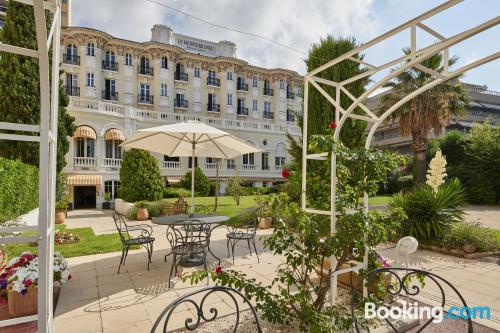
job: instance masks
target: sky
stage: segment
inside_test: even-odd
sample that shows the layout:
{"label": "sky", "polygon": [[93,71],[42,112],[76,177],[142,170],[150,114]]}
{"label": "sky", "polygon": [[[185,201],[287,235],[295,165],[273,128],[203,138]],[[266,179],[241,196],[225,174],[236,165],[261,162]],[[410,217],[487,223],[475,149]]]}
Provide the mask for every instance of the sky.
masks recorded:
{"label": "sky", "polygon": [[[158,23],[170,26],[175,32],[212,41],[229,40],[237,44],[237,56],[251,64],[268,68],[288,68],[305,75],[306,70],[304,59],[312,43],[316,43],[329,34],[338,37],[353,37],[360,43],[364,43],[422,13],[444,2],[444,0],[256,0],[249,1],[225,0],[155,0],[211,22],[270,38],[304,52],[300,53],[258,38],[211,26],[147,0],[72,0],[72,25],[89,27],[104,31],[116,37],[142,42],[151,40],[151,27]],[[467,0],[423,22],[446,37],[450,37],[500,15],[500,0]],[[450,49],[450,55],[457,55],[459,59],[455,67],[464,65],[499,51],[500,39],[500,26],[496,26]],[[378,46],[365,51],[365,60],[374,65],[380,65],[402,54],[402,48],[410,45],[410,32],[405,31]],[[461,81],[488,86],[490,90],[500,91],[500,58],[468,72]],[[435,42],[435,38],[420,30],[417,34],[417,47],[423,47]]]}

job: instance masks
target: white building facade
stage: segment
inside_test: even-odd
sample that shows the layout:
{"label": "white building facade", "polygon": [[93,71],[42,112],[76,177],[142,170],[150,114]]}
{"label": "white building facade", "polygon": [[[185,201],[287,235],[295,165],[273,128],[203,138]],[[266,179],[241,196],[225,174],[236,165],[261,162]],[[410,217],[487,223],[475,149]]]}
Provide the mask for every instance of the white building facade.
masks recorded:
{"label": "white building facade", "polygon": [[[297,137],[301,133],[295,121],[297,114],[302,112],[302,77],[293,71],[282,69],[267,69],[253,66],[235,57],[236,46],[227,40],[216,43],[174,33],[168,26],[156,25],[152,29],[152,41],[141,43],[115,38],[104,32],[87,28],[69,27],[63,29],[62,38],[63,80],[70,99],[68,110],[75,119],[76,131],[72,137],[65,170],[71,187],[73,208],[99,208],[105,191],[116,197],[119,187],[119,171],[121,163],[121,143],[139,129],[171,123],[193,120],[198,120],[231,133],[262,149],[263,153],[245,155],[238,159],[221,161],[220,173],[222,194],[227,179],[237,174],[254,187],[269,186],[282,179],[281,170],[289,160],[287,134]],[[156,155],[165,183],[176,183],[191,167],[191,159]],[[215,178],[215,159],[199,157],[195,162],[209,178]]]}

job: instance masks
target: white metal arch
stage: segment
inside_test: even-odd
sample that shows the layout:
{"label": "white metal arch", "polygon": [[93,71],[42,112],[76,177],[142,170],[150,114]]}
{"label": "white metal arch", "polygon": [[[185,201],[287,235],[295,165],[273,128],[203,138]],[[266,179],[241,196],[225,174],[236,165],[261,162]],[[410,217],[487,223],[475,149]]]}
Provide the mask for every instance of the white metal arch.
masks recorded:
{"label": "white metal arch", "polygon": [[[40,97],[40,125],[0,122],[0,130],[25,132],[29,134],[8,134],[0,133],[0,140],[39,142],[39,207],[38,226],[32,227],[0,227],[0,232],[9,233],[29,230],[38,232],[38,236],[24,236],[0,237],[0,243],[21,243],[37,241],[39,257],[38,288],[38,315],[24,317],[0,321],[0,327],[38,320],[38,332],[53,332],[53,268],[54,240],[55,186],[57,143],[58,99],[61,18],[61,0],[11,0],[33,6],[35,20],[37,44],[36,50],[0,43],[0,51],[38,59],[39,67]],[[54,15],[48,32],[46,28],[46,9]],[[52,71],[49,75],[49,48],[52,48]]]}
{"label": "white metal arch", "polygon": [[[446,38],[423,23],[423,21],[458,4],[464,0],[450,0],[424,13],[356,48],[306,74],[304,81],[304,95],[302,177],[302,208],[305,212],[330,216],[331,220],[331,234],[336,233],[336,154],[331,154],[331,211],[315,209],[307,206],[307,195],[306,191],[307,175],[307,160],[326,160],[329,153],[308,154],[307,126],[308,122],[308,90],[310,84],[335,107],[335,121],[337,125],[333,135],[337,140],[344,123],[348,118],[367,121],[370,125],[365,144],[366,150],[370,147],[373,136],[378,127],[395,111],[406,102],[437,85],[445,81],[458,76],[466,71],[500,58],[500,52],[496,52],[450,72],[448,67],[449,53],[449,48],[500,24],[500,16],[495,17],[473,28],[464,31],[451,37]],[[364,104],[369,95],[400,74],[414,67],[429,74],[434,78],[425,85],[404,97],[389,108],[382,115],[377,115]],[[382,42],[393,36],[407,30],[410,30],[410,53],[377,66],[353,57],[369,48]],[[366,67],[365,71],[341,82],[336,82],[318,77],[317,74],[345,60],[354,61],[359,63]],[[345,86],[350,83],[362,79],[386,69],[393,69],[390,73],[378,80],[358,98],[352,95]],[[336,272],[331,277],[331,295],[334,303],[337,293],[337,275],[343,273],[367,268],[368,260],[368,249],[366,249],[363,264]],[[422,61],[442,51],[444,60],[444,73],[438,73],[422,65]],[[417,27],[435,37],[439,40],[425,48],[417,49]],[[352,104],[345,110],[340,104],[340,95],[343,93],[352,100]],[[335,87],[335,98],[328,93],[318,84],[323,84]],[[368,212],[368,196],[365,192],[364,199],[364,210]],[[363,110],[365,114],[354,114],[357,108]],[[336,266],[336,258],[331,256],[332,267]],[[366,287],[364,292],[366,296]]]}

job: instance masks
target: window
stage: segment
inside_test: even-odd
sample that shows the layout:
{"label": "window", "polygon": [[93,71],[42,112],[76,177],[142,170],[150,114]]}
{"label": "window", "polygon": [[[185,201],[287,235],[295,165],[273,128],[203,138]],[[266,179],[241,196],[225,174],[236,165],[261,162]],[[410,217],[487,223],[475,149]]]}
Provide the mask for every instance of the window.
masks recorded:
{"label": "window", "polygon": [[253,101],[253,105],[252,109],[253,111],[257,111],[258,109],[258,102],[255,98]]}
{"label": "window", "polygon": [[213,70],[209,70],[208,73],[208,77],[211,78],[215,79],[216,77],[216,72]]}
{"label": "window", "polygon": [[180,158],[178,157],[171,157],[167,155],[164,155],[164,161],[167,162],[180,162]]}
{"label": "window", "polygon": [[111,64],[111,63],[115,63],[116,58],[115,57],[115,53],[112,51],[107,51],[105,55],[105,57],[106,63]]}
{"label": "window", "polygon": [[132,55],[130,53],[126,53],[125,58],[125,65],[130,66],[132,66]]}
{"label": "window", "polygon": [[271,102],[265,101],[264,104],[264,112],[269,113],[267,112],[271,112]]}
{"label": "window", "polygon": [[236,168],[235,160],[233,159],[228,159],[227,162],[227,169],[230,170],[235,170]]}
{"label": "window", "polygon": [[254,153],[250,153],[248,154],[244,154],[243,157],[243,164],[246,165],[254,165],[255,163],[254,156],[255,158]]}
{"label": "window", "polygon": [[262,154],[262,170],[269,170],[269,153],[265,152],[263,153]]}
{"label": "window", "polygon": [[253,87],[257,87],[258,85],[258,81],[256,76],[253,76],[252,81],[252,85]]}
{"label": "window", "polygon": [[75,156],[78,157],[94,157],[95,140],[91,138],[76,138],[75,141]]}
{"label": "window", "polygon": [[230,93],[228,93],[227,98],[227,105],[232,105],[232,94]]}
{"label": "window", "polygon": [[[192,157],[189,157],[188,160],[188,168],[191,169],[192,167]],[[195,157],[195,167],[199,166],[198,165],[198,159],[199,158]]]}
{"label": "window", "polygon": [[279,82],[280,89],[284,89],[284,80],[282,79],[280,79]]}
{"label": "window", "polygon": [[214,164],[216,163],[216,159],[212,157],[206,157],[206,163],[209,164]]}
{"label": "window", "polygon": [[87,73],[87,81],[86,85],[89,87],[93,87],[95,86],[94,83],[94,73]]}
{"label": "window", "polygon": [[196,77],[200,77],[200,69],[199,67],[195,67],[194,70],[194,76]]}
{"label": "window", "polygon": [[116,181],[105,181],[104,184],[104,192],[106,193],[110,193],[112,198],[116,199],[118,196],[120,185],[120,181],[114,180]]}
{"label": "window", "polygon": [[93,43],[88,43],[87,46],[87,55],[90,56],[95,56],[95,48]]}
{"label": "window", "polygon": [[166,69],[168,69],[168,61],[167,57],[163,56],[162,58],[161,56],[161,68]]}
{"label": "window", "polygon": [[208,96],[208,102],[209,106],[214,106],[215,108],[216,102],[216,94],[213,94],[209,93]]}
{"label": "window", "polygon": [[285,166],[286,162],[286,147],[284,143],[280,143],[276,146],[275,157],[275,167],[277,170],[281,169]]}
{"label": "window", "polygon": [[120,145],[123,141],[113,140],[106,140],[105,143],[105,157],[108,158],[121,159],[121,149]]}
{"label": "window", "polygon": [[165,97],[168,96],[167,91],[167,84],[165,83],[161,83],[160,95]]}
{"label": "window", "polygon": [[275,159],[275,163],[276,167],[283,167],[286,163],[286,157],[278,156],[276,156]]}
{"label": "window", "polygon": [[77,48],[74,44],[68,44],[66,47],[66,52],[67,56],[71,58],[72,57],[76,57],[78,55]]}
{"label": "window", "polygon": [[148,97],[145,97],[150,95],[150,86],[149,84],[145,84],[141,83],[141,87],[140,91],[141,99],[145,99]]}
{"label": "window", "polygon": [[227,80],[233,80],[233,73],[230,71],[228,71],[227,74]]}

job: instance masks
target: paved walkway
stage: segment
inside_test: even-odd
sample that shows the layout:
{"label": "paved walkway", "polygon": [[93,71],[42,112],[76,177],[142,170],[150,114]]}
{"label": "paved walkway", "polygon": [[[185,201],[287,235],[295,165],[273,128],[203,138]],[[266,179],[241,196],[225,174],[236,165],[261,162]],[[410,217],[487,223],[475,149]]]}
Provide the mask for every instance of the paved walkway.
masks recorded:
{"label": "paved walkway", "polygon": [[[73,278],[63,286],[55,317],[55,333],[71,332],[76,333],[149,332],[154,322],[165,306],[181,295],[205,286],[204,282],[196,287],[173,278],[172,288],[168,288],[168,278],[171,258],[165,263],[163,259],[168,250],[164,226],[152,225],[156,239],[152,265],[150,270],[146,271],[146,255],[144,250],[130,251],[126,264],[118,276],[117,271],[121,253],[112,253],[72,258],[68,259]],[[420,251],[413,258],[412,265],[436,272],[455,285],[463,294],[469,305],[491,305],[493,320],[481,321],[481,324],[500,330],[500,287],[500,266],[493,264],[455,258],[427,251]],[[223,267],[238,270],[268,285],[274,277],[276,268],[281,263],[281,258],[265,251],[259,241],[258,248],[261,263],[257,263],[256,255],[249,256],[246,244],[241,243],[236,249],[236,261],[234,266],[226,257],[225,228],[219,228],[213,233],[211,246],[217,255],[223,258]],[[91,226],[96,233],[105,233],[114,232],[114,226],[110,214],[97,211],[76,211],[70,212],[67,222],[68,228]],[[234,307],[229,300],[216,296],[207,300],[208,304],[218,303],[219,315],[234,313]],[[192,310],[185,306],[175,315],[172,321],[180,328],[187,317],[196,318]],[[429,283],[430,291],[424,294],[426,303],[432,303],[437,293]],[[382,251],[383,255],[395,261],[394,248],[389,248]],[[268,235],[271,230],[259,230],[258,237]],[[216,262],[212,258],[210,264],[212,270]],[[449,301],[455,300],[450,296]]]}
{"label": "paved walkway", "polygon": [[468,222],[479,222],[482,226],[496,229],[500,229],[500,206],[489,206],[471,205],[466,207],[465,212],[465,220]]}

